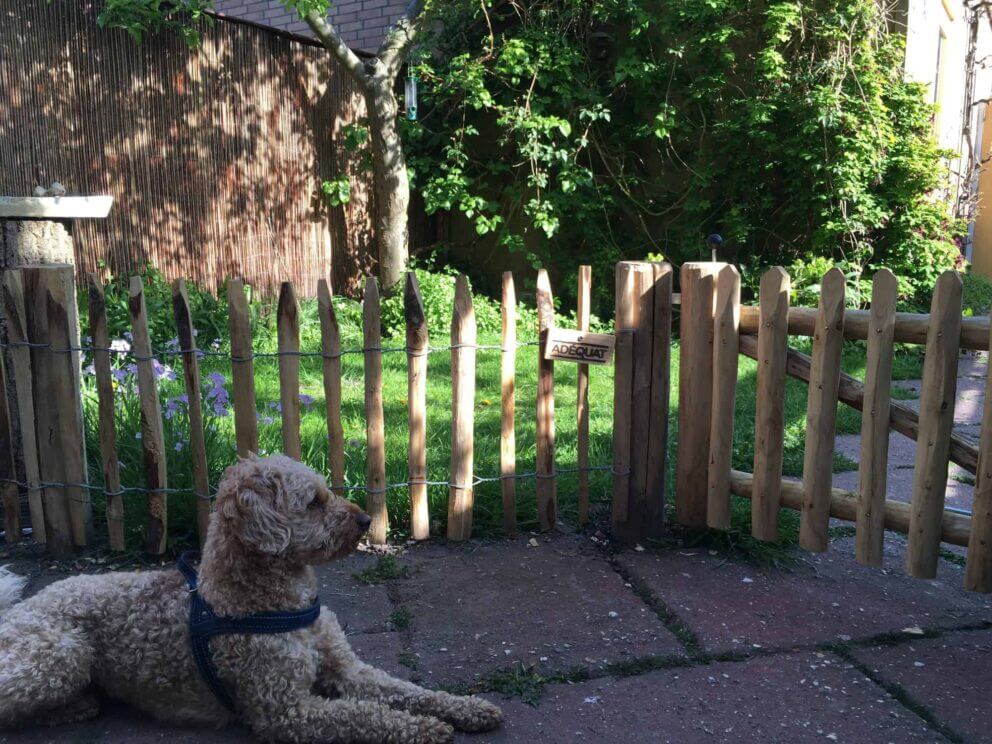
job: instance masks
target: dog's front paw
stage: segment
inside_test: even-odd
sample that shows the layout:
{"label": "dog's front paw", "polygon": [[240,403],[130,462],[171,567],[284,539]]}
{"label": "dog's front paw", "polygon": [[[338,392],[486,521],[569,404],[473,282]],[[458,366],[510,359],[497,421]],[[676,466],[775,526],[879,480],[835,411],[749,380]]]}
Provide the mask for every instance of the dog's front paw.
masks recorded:
{"label": "dog's front paw", "polygon": [[417,724],[415,738],[412,740],[418,744],[448,744],[454,741],[454,730],[451,725],[439,719],[432,716],[416,716],[416,722]]}
{"label": "dog's front paw", "polygon": [[503,720],[503,713],[499,707],[480,697],[472,696],[455,698],[456,704],[452,706],[451,715],[446,717],[458,730],[468,732],[478,732],[492,730],[500,726]]}

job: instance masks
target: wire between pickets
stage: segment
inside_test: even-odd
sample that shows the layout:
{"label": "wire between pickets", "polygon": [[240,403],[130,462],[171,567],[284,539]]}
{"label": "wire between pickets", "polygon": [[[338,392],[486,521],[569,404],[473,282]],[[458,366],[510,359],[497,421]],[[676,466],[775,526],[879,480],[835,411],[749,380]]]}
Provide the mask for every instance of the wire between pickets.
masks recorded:
{"label": "wire between pickets", "polygon": [[[414,485],[426,485],[432,487],[445,487],[468,488],[484,483],[497,482],[509,479],[554,478],[560,475],[582,472],[603,472],[612,470],[611,466],[604,465],[581,468],[563,468],[547,474],[531,472],[494,476],[473,476],[471,484],[456,484],[446,480],[442,481],[422,480],[417,479],[389,484],[379,489],[374,489],[364,485],[353,485],[331,486],[332,491],[361,492],[376,494],[397,489],[408,488]],[[0,483],[14,485],[23,490],[30,492],[53,488],[76,489],[101,492],[106,496],[120,496],[132,494],[192,494],[201,499],[210,501],[214,499],[218,489],[212,487],[210,495],[202,495],[192,488],[168,488],[155,489],[144,487],[122,487],[116,491],[106,491],[100,486],[92,484],[43,481],[33,486],[26,482],[7,478],[0,478]],[[70,497],[71,502],[86,503],[84,499]]]}
{"label": "wire between pickets", "polygon": [[[137,362],[157,360],[161,357],[178,356],[194,353],[201,357],[207,357],[228,359],[232,362],[246,362],[257,358],[290,357],[311,357],[327,359],[335,359],[350,354],[364,354],[368,352],[391,353],[404,353],[416,357],[463,348],[473,348],[480,351],[498,350],[502,352],[512,350],[499,344],[453,344],[446,346],[431,346],[426,350],[415,350],[407,346],[387,347],[380,346],[345,349],[333,354],[313,351],[297,351],[253,352],[247,356],[234,355],[224,352],[196,348],[190,349],[159,349],[150,356],[136,354],[129,350],[117,349],[109,347],[83,346],[54,347],[49,343],[42,343],[23,341],[0,342],[0,349],[28,348],[33,349],[48,349],[53,353],[66,354],[76,352],[90,353],[101,352],[130,358]],[[513,349],[539,345],[540,341],[521,341],[516,343]]]}

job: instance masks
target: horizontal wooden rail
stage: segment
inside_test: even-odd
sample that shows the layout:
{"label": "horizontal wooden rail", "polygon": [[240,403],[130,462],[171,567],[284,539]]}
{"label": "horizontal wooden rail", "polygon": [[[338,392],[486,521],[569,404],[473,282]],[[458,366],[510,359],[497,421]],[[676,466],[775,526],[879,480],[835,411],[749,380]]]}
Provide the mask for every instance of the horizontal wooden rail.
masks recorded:
{"label": "horizontal wooden rail", "polygon": [[[922,314],[901,312],[896,314],[894,342],[925,344],[930,320],[929,314]],[[990,342],[990,322],[988,316],[962,318],[961,327],[960,347],[975,350],[988,350]],[[810,336],[814,334],[817,308],[791,307],[788,316],[788,334],[796,336]],[[844,338],[862,340],[867,339],[870,311],[847,309],[844,315]],[[755,306],[742,306],[740,316],[740,330],[742,334],[756,334],[759,326],[759,308]]]}
{"label": "horizontal wooden rail", "polygon": [[[907,406],[893,400],[890,404],[890,428],[916,441],[918,436],[919,422],[918,414]],[[976,445],[959,435],[951,433],[950,459],[974,475],[977,471],[978,449]],[[837,397],[840,401],[857,410],[863,411],[865,393],[863,384],[852,376],[842,373]],[[810,379],[811,359],[808,355],[790,348],[787,353],[787,374],[808,384]],[[757,340],[756,336],[742,334],[739,343],[740,353],[753,359],[757,359]]]}
{"label": "horizontal wooden rail", "polygon": [[[966,547],[969,538],[971,517],[945,510],[942,517],[941,540],[946,543]],[[830,516],[855,523],[857,517],[858,493],[833,488],[831,492],[830,507]],[[911,504],[890,500],[885,502],[885,512],[884,525],[886,529],[907,534],[909,529]],[[783,478],[781,483],[780,506],[798,511],[802,510],[802,481]],[[750,499],[753,491],[753,475],[732,469],[731,474],[731,491],[737,496]]]}

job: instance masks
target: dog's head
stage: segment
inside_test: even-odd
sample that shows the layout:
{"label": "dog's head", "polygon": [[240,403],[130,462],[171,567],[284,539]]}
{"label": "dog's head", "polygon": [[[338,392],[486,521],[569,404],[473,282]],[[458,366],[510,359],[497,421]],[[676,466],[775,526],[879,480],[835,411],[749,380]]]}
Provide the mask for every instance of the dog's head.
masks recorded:
{"label": "dog's head", "polygon": [[229,532],[247,551],[279,557],[302,564],[315,564],[342,557],[352,552],[370,525],[370,518],[356,505],[332,493],[325,480],[310,468],[284,455],[278,454],[262,458],[253,455],[228,468],[220,484],[216,505],[215,519],[222,520]]}

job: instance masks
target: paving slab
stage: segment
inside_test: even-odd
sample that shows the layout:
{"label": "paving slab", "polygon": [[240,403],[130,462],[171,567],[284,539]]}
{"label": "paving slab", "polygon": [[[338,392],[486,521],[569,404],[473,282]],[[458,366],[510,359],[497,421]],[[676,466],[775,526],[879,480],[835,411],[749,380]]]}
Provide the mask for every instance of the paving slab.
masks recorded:
{"label": "paving slab", "polygon": [[992,687],[992,630],[950,633],[939,638],[923,639],[899,646],[862,648],[854,651],[856,658],[886,682],[899,685],[914,701],[923,705],[939,720],[968,741],[989,741],[992,736],[992,708],[989,704],[989,691]]}
{"label": "paving slab", "polygon": [[666,742],[874,742],[945,741],[942,737],[850,665],[832,654],[784,653],[745,661],[666,670],[626,679],[605,678],[579,684],[548,686],[537,707],[491,697],[504,707],[505,725],[500,731],[473,737],[461,736],[460,742],[623,742],[627,744]]}
{"label": "paving slab", "polygon": [[348,639],[356,655],[364,662],[383,670],[396,677],[407,679],[411,679],[411,668],[402,664],[400,660],[405,647],[400,632],[379,632],[349,635]]}
{"label": "paving slab", "polygon": [[354,574],[375,565],[379,559],[376,555],[368,552],[357,552],[345,558],[316,568],[321,602],[335,613],[345,633],[379,631],[387,629],[386,621],[393,609],[385,586],[381,584],[369,585],[355,579]]}
{"label": "paving slab", "polygon": [[539,539],[533,548],[526,539],[492,542],[461,547],[425,545],[410,550],[401,560],[411,569],[409,578],[396,582],[400,603],[412,613],[412,648],[419,661],[419,679],[430,685],[467,681],[516,662],[559,671],[573,666],[596,667],[637,656],[682,654],[682,645],[631,590],[610,564],[579,537],[563,535]]}
{"label": "paving slab", "polygon": [[759,568],[713,556],[704,550],[668,550],[621,553],[617,560],[644,584],[694,631],[705,649],[712,652],[762,647],[787,647],[866,637],[910,627],[945,628],[992,620],[992,599],[963,590],[963,568],[942,560],[937,581],[915,580],[901,572],[906,540],[890,533],[886,537],[886,570],[861,567],[854,559],[854,538],[834,539],[827,554],[800,554],[802,561],[790,569]]}
{"label": "paving slab", "polygon": [[137,711],[123,704],[106,701],[101,704],[101,715],[93,720],[71,725],[11,732],[0,732],[0,744],[117,744],[124,741],[128,744],[155,744],[185,742],[200,744],[228,744],[257,741],[247,729],[232,728],[219,731],[213,730],[183,728],[157,722]]}

